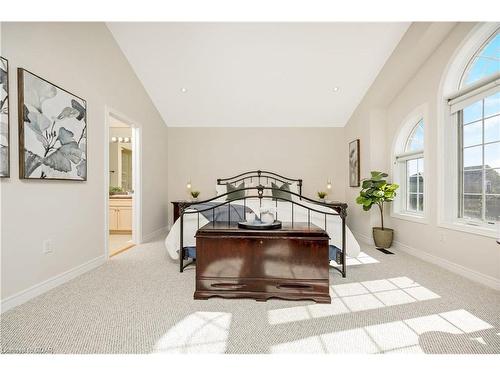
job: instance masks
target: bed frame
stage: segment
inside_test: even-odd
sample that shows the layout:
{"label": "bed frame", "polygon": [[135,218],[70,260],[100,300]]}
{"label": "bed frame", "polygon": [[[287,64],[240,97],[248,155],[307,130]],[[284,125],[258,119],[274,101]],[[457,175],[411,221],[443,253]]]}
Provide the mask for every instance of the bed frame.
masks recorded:
{"label": "bed frame", "polygon": [[[275,200],[277,206],[278,200],[289,202],[292,206],[292,226],[294,222],[294,206],[298,206],[307,210],[308,214],[308,224],[311,224],[310,214],[313,212],[324,214],[324,228],[326,231],[327,225],[327,215],[333,215],[340,216],[342,223],[342,249],[340,253],[341,267],[332,267],[340,272],[345,279],[346,275],[346,227],[347,203],[336,202],[326,203],[302,196],[302,179],[298,179],[290,178],[271,172],[259,170],[245,172],[229,178],[221,178],[217,179],[217,185],[236,184],[243,182],[257,182],[257,186],[251,186],[225,193],[206,200],[193,202],[179,202],[180,238],[180,248],[179,252],[180,268],[180,273],[194,261],[188,262],[187,252],[183,242],[184,215],[191,215],[196,214],[198,218],[198,230],[200,227],[200,212],[209,211],[222,206],[228,206],[228,223],[230,222],[231,202],[243,200],[243,204],[246,209],[246,199],[253,198],[259,198],[261,207],[263,198],[270,198]],[[276,198],[266,192],[272,191],[269,186],[270,182],[279,183],[297,184],[299,193],[280,189],[273,189],[288,193],[299,198],[299,202],[283,198]],[[212,207],[200,209],[191,206],[215,201],[231,193],[245,191],[245,198],[241,198],[226,200]],[[324,210],[311,208],[304,205],[301,201],[309,202],[324,207]],[[278,212],[275,219],[279,219],[279,213]],[[247,191],[253,192],[248,195]],[[263,185],[264,182],[267,186]]]}

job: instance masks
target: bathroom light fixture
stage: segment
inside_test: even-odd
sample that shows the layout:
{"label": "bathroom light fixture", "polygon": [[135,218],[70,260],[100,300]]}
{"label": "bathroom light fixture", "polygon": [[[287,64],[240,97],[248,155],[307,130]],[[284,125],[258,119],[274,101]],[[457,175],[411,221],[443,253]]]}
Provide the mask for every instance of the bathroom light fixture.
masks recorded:
{"label": "bathroom light fixture", "polygon": [[117,137],[112,137],[111,140],[114,144],[115,143],[118,141]]}
{"label": "bathroom light fixture", "polygon": [[333,91],[336,92],[337,92],[341,89],[338,87],[333,87]]}
{"label": "bathroom light fixture", "polygon": [[181,87],[181,92],[184,93],[186,93],[188,91],[187,88],[183,87],[182,89]]}
{"label": "bathroom light fixture", "polygon": [[130,138],[129,137],[125,137],[124,140],[125,143],[129,143],[130,142]]}
{"label": "bathroom light fixture", "polygon": [[118,137],[118,142],[122,143],[123,141],[123,137]]}

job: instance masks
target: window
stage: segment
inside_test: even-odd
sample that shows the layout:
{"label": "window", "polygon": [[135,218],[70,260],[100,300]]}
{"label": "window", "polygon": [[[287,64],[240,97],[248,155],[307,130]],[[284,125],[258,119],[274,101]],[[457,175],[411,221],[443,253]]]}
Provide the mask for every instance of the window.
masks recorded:
{"label": "window", "polygon": [[466,107],[457,114],[461,146],[460,171],[459,177],[460,181],[459,212],[461,218],[485,221],[497,221],[500,216],[500,92],[473,103]]}
{"label": "window", "polygon": [[488,77],[500,72],[500,35],[497,31],[486,43],[486,45],[471,59],[465,72],[464,72],[460,86],[463,87],[468,86]]}
{"label": "window", "polygon": [[[487,79],[500,73],[500,35],[497,31],[473,57],[465,70],[461,84],[462,89],[476,85],[473,90],[469,91],[453,100],[457,109],[455,117],[458,126],[459,158],[459,173],[458,182],[459,188],[458,217],[464,219],[485,222],[498,220],[500,216],[500,91],[498,83]],[[471,99],[480,99],[471,103]]]}
{"label": "window", "polygon": [[500,220],[500,23],[480,23],[475,26],[448,63],[448,67],[440,85],[439,99],[443,105],[438,107],[438,147],[437,151],[438,201],[438,222],[440,226],[462,231],[494,237],[498,234],[494,223]]}
{"label": "window", "polygon": [[410,132],[407,125],[402,129],[403,135],[402,143],[403,147],[399,147],[400,153],[396,155],[396,162],[397,168],[395,175],[396,180],[400,185],[400,197],[396,209],[399,213],[423,216],[424,208],[424,122],[422,118],[415,122],[411,122]]}

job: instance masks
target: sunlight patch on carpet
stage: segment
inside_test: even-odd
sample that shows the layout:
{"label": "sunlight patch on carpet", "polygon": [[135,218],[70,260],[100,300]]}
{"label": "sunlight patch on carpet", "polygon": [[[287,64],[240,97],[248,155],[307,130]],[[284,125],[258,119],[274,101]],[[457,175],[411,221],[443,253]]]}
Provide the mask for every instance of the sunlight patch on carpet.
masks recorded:
{"label": "sunlight patch on carpet", "polygon": [[231,313],[211,312],[196,312],[189,315],[175,325],[163,336],[158,341],[155,346],[155,352],[160,353],[224,353],[226,349],[232,315]]}
{"label": "sunlight patch on carpet", "polygon": [[396,278],[384,279],[352,283],[341,284],[330,287],[330,294],[332,298],[331,304],[315,304],[270,310],[268,313],[268,320],[271,325],[280,324],[342,314],[352,312],[363,311],[411,303],[433,299],[440,298],[440,296],[407,277],[398,277]]}
{"label": "sunlight patch on carpet", "polygon": [[[494,327],[465,310],[461,309],[404,320],[368,326],[360,328],[324,334],[278,344],[271,347],[271,353],[398,353],[424,353],[419,344],[419,339],[422,334],[432,332],[440,332],[457,335],[464,335]],[[480,337],[473,339],[483,345],[487,343]]]}

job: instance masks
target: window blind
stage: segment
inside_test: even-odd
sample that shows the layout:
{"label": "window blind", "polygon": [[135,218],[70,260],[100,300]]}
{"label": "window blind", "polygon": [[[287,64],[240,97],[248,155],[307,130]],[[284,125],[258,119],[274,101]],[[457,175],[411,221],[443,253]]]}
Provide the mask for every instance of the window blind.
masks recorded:
{"label": "window blind", "polygon": [[456,93],[448,97],[448,103],[450,107],[450,114],[455,113],[476,102],[486,97],[494,94],[500,91],[500,73],[499,73],[478,82],[464,89],[460,90]]}

